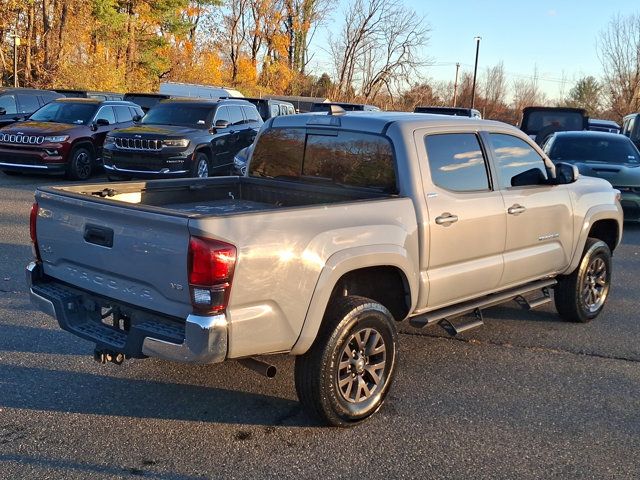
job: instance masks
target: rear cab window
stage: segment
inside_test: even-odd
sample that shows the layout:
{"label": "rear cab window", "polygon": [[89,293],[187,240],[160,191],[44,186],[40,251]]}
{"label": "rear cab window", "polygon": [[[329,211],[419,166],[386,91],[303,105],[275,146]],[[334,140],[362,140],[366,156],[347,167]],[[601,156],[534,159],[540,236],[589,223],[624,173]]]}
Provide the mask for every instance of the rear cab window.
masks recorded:
{"label": "rear cab window", "polygon": [[273,128],[262,133],[255,147],[250,164],[249,176],[291,180],[311,181],[321,183],[329,183],[352,187],[368,188],[391,193],[397,193],[395,162],[393,148],[388,138],[379,135],[360,132],[324,129],[286,128]]}

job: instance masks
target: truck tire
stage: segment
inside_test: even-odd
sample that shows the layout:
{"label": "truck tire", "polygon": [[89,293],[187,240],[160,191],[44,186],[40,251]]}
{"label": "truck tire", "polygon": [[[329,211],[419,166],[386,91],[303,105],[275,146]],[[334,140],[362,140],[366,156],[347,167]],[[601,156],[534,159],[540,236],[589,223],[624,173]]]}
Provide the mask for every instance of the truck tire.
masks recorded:
{"label": "truck tire", "polygon": [[604,308],[610,289],[612,263],[611,258],[611,252],[606,242],[593,238],[588,238],[585,247],[579,266],[569,275],[560,277],[555,288],[554,297],[556,308],[562,318],[569,321],[586,323],[597,317]]}
{"label": "truck tire", "polygon": [[202,152],[198,152],[195,157],[193,161],[192,176],[198,178],[205,178],[209,177],[210,168],[208,156]]}
{"label": "truck tire", "polygon": [[349,427],[363,421],[380,409],[394,379],[397,350],[397,336],[394,318],[384,306],[370,299],[356,296],[338,297],[328,308],[314,344],[304,355],[296,357],[295,368],[295,384],[299,400],[306,412],[327,426]]}
{"label": "truck tire", "polygon": [[67,171],[67,177],[73,180],[87,180],[91,175],[93,168],[94,161],[92,152],[87,147],[81,146],[77,146],[72,151],[70,155],[69,165]]}

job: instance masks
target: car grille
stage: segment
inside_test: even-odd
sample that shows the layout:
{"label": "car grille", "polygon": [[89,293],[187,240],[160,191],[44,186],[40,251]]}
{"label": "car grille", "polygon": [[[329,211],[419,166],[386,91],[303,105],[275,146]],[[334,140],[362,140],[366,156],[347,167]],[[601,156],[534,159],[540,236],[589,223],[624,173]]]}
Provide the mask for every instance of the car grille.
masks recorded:
{"label": "car grille", "polygon": [[148,139],[141,139],[127,138],[115,137],[115,143],[118,148],[134,150],[160,150],[162,147],[162,140]]}
{"label": "car grille", "polygon": [[38,136],[18,134],[0,133],[0,143],[24,144],[35,145],[44,143],[44,136]]}

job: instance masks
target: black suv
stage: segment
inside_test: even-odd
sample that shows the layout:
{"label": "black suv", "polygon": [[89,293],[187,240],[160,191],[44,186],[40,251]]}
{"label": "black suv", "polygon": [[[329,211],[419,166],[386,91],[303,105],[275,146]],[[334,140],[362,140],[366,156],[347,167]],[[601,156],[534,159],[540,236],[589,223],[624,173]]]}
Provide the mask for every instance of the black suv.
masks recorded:
{"label": "black suv", "polygon": [[624,117],[623,121],[623,125],[621,133],[630,138],[635,145],[640,149],[640,113],[634,113]]}
{"label": "black suv", "polygon": [[58,98],[65,96],[53,91],[24,88],[0,88],[0,128],[25,119],[42,106]]}
{"label": "black suv", "polygon": [[103,158],[104,166],[110,180],[138,178],[205,177],[211,175],[226,175],[232,172],[235,153],[251,144],[263,122],[255,106],[241,99],[216,100],[178,98],[161,101],[150,109],[138,125],[112,132],[105,141]]}

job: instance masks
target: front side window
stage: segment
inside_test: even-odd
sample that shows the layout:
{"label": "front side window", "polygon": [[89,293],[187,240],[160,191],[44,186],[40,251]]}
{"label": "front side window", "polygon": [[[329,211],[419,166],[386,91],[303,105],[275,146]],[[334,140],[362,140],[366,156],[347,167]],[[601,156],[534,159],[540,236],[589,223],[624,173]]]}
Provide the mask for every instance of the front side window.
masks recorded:
{"label": "front side window", "polygon": [[0,98],[0,108],[4,109],[6,115],[13,115],[17,113],[17,109],[15,97],[12,95],[2,95]]}
{"label": "front side window", "polygon": [[533,185],[542,183],[547,178],[546,171],[546,166],[543,159],[528,143],[521,139],[512,135],[491,133],[490,136],[500,178],[500,182],[501,188],[508,188],[514,186],[523,186],[523,182]]}
{"label": "front side window", "polygon": [[96,104],[62,102],[53,102],[42,107],[31,116],[29,120],[59,123],[81,125],[87,125],[94,115],[97,109]]}
{"label": "front side window", "polygon": [[218,121],[223,121],[230,122],[230,119],[227,107],[222,106],[217,109],[214,120],[214,124]]}
{"label": "front side window", "polygon": [[236,125],[241,125],[244,123],[244,119],[241,108],[242,107],[238,106],[231,105],[227,107],[229,112],[230,120],[231,125],[238,126]]}
{"label": "front side window", "polygon": [[243,106],[242,108],[246,118],[248,122],[261,122],[261,118],[256,108],[247,106]]}
{"label": "front side window", "polygon": [[490,189],[490,185],[485,158],[477,136],[472,133],[457,133],[453,134],[442,134],[425,136],[425,142],[432,182],[439,187],[456,192],[486,191]]}
{"label": "front side window", "polygon": [[354,132],[329,130],[308,132],[302,128],[279,128],[266,131],[259,138],[252,156],[250,176],[277,178],[310,180],[356,187],[371,188],[392,193],[397,192],[393,151],[390,142],[385,138],[377,135]]}
{"label": "front side window", "polygon": [[103,106],[98,112],[96,116],[96,120],[103,119],[108,121],[110,125],[112,125],[116,123],[115,114],[114,116],[113,108],[110,106]]}

